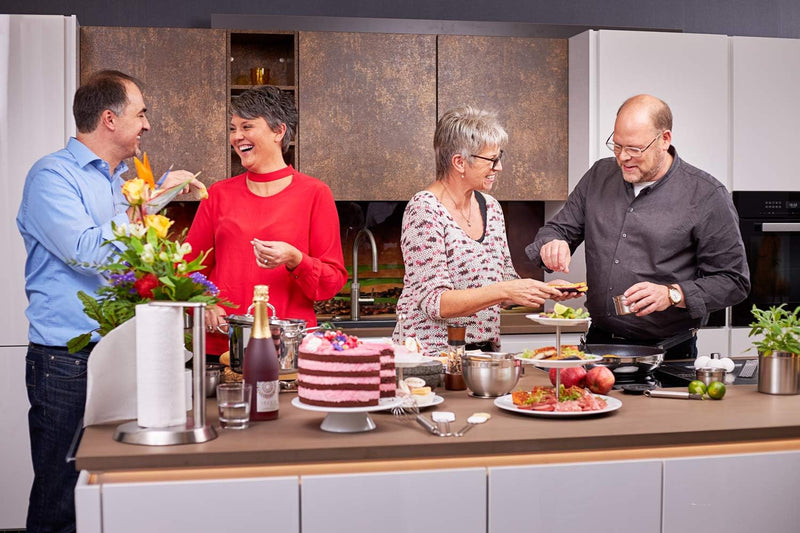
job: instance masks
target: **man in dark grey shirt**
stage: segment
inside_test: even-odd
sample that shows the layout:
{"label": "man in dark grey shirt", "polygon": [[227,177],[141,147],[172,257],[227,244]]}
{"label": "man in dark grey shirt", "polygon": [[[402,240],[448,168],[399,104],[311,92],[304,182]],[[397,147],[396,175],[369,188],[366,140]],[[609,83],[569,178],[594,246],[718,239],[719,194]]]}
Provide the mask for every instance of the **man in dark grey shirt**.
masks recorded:
{"label": "man in dark grey shirt", "polygon": [[[667,358],[696,356],[694,330],[707,322],[708,313],[743,301],[751,288],[745,252],[738,226],[738,216],[726,187],[709,174],[682,161],[671,143],[672,114],[666,103],[650,95],[638,95],[627,100],[618,110],[614,131],[606,143],[616,156],[599,160],[583,177],[568,198],[564,208],[541,228],[532,244],[526,248],[527,255],[551,271],[568,272],[571,254],[585,240],[588,291],[586,305],[592,317],[592,324],[586,340],[590,343],[678,344],[667,352]],[[633,313],[625,315],[616,315],[612,297],[622,294]]]}

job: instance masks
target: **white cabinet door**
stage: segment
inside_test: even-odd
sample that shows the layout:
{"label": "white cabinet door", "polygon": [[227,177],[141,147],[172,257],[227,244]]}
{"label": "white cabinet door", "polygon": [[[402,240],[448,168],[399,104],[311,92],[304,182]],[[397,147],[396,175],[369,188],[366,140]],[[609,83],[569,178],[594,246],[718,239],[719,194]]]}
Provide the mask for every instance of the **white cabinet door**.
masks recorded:
{"label": "white cabinet door", "polygon": [[489,468],[489,533],[498,533],[524,531],[532,533],[561,531],[603,533],[626,533],[659,532],[661,525],[661,493],[662,466],[660,461],[631,461],[627,462],[614,462]]}
{"label": "white cabinet door", "polygon": [[664,516],[663,529],[664,533],[692,531],[711,527],[716,531],[728,533],[749,533],[759,531],[790,532],[798,531],[800,520],[800,507],[796,502],[800,487],[800,452],[778,453],[664,460]]}
{"label": "white cabinet door", "polygon": [[299,532],[299,500],[298,477],[287,477],[120,483],[110,483],[101,485],[103,531],[118,533],[138,533],[146,531],[213,533],[262,531]]}
{"label": "white cabinet door", "polygon": [[673,142],[684,160],[710,173],[723,183],[728,184],[729,110],[728,83],[728,38],[723,35],[689,34],[685,33],[591,30],[570,39],[570,182],[572,187],[595,160],[613,155],[603,144],[612,131],[617,110],[627,97],[642,93],[652,94],[667,102],[673,113]]}
{"label": "white cabinet door", "polygon": [[27,415],[29,407],[25,381],[25,358],[27,347],[0,347],[0,360],[3,370],[0,374],[0,425],[3,429],[0,433],[0,506],[0,530],[24,528],[29,494],[33,478],[33,473],[30,452]]}
{"label": "white cabinet door", "polygon": [[800,39],[790,39],[741,37],[731,37],[732,57],[732,90],[733,162],[732,169],[733,189],[739,191],[800,191],[800,180],[797,175],[796,152],[797,120],[800,115],[800,100],[797,95],[800,84]]}
{"label": "white cabinet door", "polygon": [[315,476],[303,476],[301,480],[302,533],[372,532],[392,533],[429,531],[433,532],[486,533],[486,468],[481,468]]}
{"label": "white cabinet door", "polygon": [[51,15],[0,15],[0,35],[6,33],[8,50],[0,51],[0,56],[9,58],[6,66],[0,59],[0,85],[0,207],[0,248],[3,252],[3,260],[0,264],[0,292],[3,296],[5,309],[3,326],[0,330],[0,346],[27,344],[27,322],[24,311],[28,304],[24,291],[24,268],[26,253],[15,220],[22,196],[25,177],[32,164],[41,157],[64,147],[67,139],[75,130],[71,109],[77,73],[77,18]]}

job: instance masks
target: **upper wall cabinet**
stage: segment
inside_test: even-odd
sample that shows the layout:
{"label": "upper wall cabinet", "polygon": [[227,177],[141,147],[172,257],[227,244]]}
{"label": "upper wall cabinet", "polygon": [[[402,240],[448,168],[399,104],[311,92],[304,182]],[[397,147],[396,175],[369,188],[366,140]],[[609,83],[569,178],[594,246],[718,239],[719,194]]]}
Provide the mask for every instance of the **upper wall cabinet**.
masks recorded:
{"label": "upper wall cabinet", "polygon": [[564,200],[567,194],[568,148],[568,42],[562,39],[523,38],[449,35],[438,37],[438,115],[457,105],[469,104],[479,108],[496,111],[510,138],[503,161],[503,168],[492,192],[500,200]]}
{"label": "upper wall cabinet", "polygon": [[657,32],[591,30],[570,39],[569,84],[570,89],[569,124],[570,190],[597,159],[614,156],[605,146],[605,140],[612,132],[617,109],[628,97],[642,93],[652,94],[668,102],[673,114],[673,142],[683,160],[708,172],[730,188],[728,165],[730,136],[729,101],[728,37],[721,35],[709,35]]}
{"label": "upper wall cabinet", "polygon": [[[297,104],[296,79],[296,32],[282,32],[230,31],[229,36],[230,64],[229,78],[230,82],[230,94],[232,98],[253,87],[265,84],[273,85],[291,94]],[[230,175],[238,175],[245,171],[236,152],[231,147],[230,154]],[[287,163],[299,168],[296,156],[296,143],[294,139],[284,157]]]}
{"label": "upper wall cabinet", "polygon": [[[82,27],[80,33],[80,81],[85,81],[90,74],[101,69],[120,70],[137,78],[144,83],[144,96],[151,130],[143,135],[141,146],[147,152],[155,174],[163,173],[173,164],[174,168],[202,172],[200,179],[208,185],[229,176],[227,141],[227,82],[227,36],[224,30],[192,29],[106,27]],[[134,165],[129,160],[130,176]]]}
{"label": "upper wall cabinet", "polygon": [[800,39],[787,39],[744,37],[731,37],[732,85],[733,155],[732,175],[733,189],[746,191],[761,190],[773,191],[800,190],[800,181],[797,176],[796,143],[800,102],[798,91],[800,84]]}
{"label": "upper wall cabinet", "polygon": [[329,183],[336,200],[406,200],[432,180],[435,172],[432,142],[436,118],[436,37],[427,35],[318,32],[299,32],[298,98],[301,123],[297,149],[301,171]]}

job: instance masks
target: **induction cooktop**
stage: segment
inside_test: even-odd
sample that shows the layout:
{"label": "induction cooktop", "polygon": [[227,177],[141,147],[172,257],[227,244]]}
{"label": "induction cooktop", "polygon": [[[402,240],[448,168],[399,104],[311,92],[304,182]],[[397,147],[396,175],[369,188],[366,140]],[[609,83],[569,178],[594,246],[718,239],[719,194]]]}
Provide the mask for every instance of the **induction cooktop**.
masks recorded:
{"label": "induction cooktop", "polygon": [[[693,360],[676,360],[663,362],[655,371],[655,376],[660,382],[662,387],[672,387],[685,386],[691,381],[696,379],[696,375]],[[734,385],[745,384],[758,384],[758,358],[747,358],[745,359],[735,359],[735,368],[732,374],[736,377],[733,382]],[[726,380],[726,384],[730,384],[729,377]]]}

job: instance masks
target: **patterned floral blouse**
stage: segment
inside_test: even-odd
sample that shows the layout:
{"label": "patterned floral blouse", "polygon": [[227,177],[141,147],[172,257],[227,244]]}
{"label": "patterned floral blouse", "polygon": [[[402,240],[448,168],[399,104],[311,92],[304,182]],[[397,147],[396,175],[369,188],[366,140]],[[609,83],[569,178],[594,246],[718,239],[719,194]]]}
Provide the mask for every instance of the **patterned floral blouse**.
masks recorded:
{"label": "patterned floral blouse", "polygon": [[393,335],[394,342],[402,343],[407,337],[415,336],[427,354],[437,356],[447,348],[447,323],[452,322],[467,326],[466,343],[500,340],[500,306],[496,305],[482,310],[475,315],[453,319],[443,319],[440,314],[440,298],[445,291],[475,288],[519,277],[513,266],[508,246],[503,213],[498,201],[492,197],[475,192],[481,205],[485,200],[484,235],[478,240],[474,240],[467,235],[432,192],[422,191],[414,195],[405,209],[402,226],[401,246],[405,266],[404,287],[397,304],[398,322]]}

